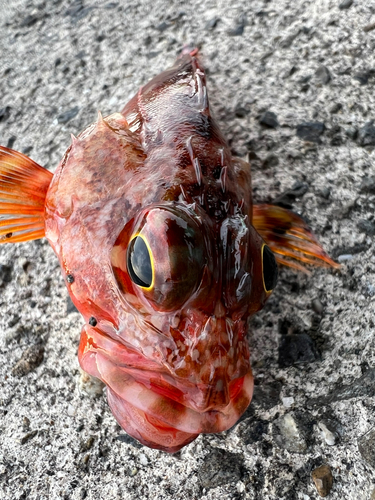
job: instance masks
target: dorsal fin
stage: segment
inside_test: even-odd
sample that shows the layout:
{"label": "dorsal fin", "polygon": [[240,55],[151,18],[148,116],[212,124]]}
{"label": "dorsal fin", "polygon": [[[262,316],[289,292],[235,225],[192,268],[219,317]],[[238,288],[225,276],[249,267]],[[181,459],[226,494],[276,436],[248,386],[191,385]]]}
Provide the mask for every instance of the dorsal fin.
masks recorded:
{"label": "dorsal fin", "polygon": [[26,156],[6,147],[0,146],[0,243],[13,243],[41,238],[45,236],[44,223],[44,211],[46,194],[52,178],[52,173],[42,167]]}

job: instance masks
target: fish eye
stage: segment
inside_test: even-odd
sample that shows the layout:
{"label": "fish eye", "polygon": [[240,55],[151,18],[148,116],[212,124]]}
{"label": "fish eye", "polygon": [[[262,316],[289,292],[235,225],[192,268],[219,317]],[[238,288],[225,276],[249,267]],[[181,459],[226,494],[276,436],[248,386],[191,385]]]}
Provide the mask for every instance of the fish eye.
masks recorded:
{"label": "fish eye", "polygon": [[278,268],[274,254],[265,243],[262,248],[262,263],[263,281],[263,285],[266,292],[271,292],[275,287],[277,283],[278,275]]}
{"label": "fish eye", "polygon": [[127,252],[127,267],[129,275],[133,282],[137,285],[144,288],[151,289],[153,282],[153,264],[151,251],[144,238],[140,235],[136,235],[131,240]]}

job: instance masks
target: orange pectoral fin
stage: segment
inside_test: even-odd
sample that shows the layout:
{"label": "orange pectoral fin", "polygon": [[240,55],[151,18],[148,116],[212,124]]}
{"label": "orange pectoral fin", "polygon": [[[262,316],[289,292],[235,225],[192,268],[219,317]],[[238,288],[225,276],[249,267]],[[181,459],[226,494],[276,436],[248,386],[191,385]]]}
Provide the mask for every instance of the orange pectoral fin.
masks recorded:
{"label": "orange pectoral fin", "polygon": [[44,224],[44,210],[46,194],[53,175],[48,171],[23,154],[0,145],[0,243],[13,243],[41,238],[45,235]]}
{"label": "orange pectoral fin", "polygon": [[334,262],[324,250],[303,219],[299,216],[291,211],[275,205],[260,204],[254,205],[253,214],[253,225],[260,235],[275,254],[277,261],[281,264],[306,272],[306,269],[300,263],[326,267],[331,266],[338,269],[340,265]]}

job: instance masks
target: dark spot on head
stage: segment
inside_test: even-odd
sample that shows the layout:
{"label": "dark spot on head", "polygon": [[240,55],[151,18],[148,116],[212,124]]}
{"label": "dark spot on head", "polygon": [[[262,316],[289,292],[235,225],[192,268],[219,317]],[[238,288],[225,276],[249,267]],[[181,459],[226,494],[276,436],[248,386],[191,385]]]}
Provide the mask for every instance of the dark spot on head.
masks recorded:
{"label": "dark spot on head", "polygon": [[90,325],[94,327],[97,325],[97,321],[94,317],[90,317],[89,322]]}

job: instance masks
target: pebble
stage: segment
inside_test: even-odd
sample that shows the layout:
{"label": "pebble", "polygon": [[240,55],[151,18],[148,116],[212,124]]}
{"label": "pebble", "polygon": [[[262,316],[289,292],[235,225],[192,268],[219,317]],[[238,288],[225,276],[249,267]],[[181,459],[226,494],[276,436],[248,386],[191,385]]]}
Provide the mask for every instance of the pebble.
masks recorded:
{"label": "pebble", "polygon": [[315,76],[320,80],[322,84],[327,84],[329,83],[331,79],[331,75],[327,67],[323,65],[320,65],[316,71]]}
{"label": "pebble", "polygon": [[7,283],[11,282],[12,278],[12,268],[9,266],[4,264],[0,264],[0,287],[4,286]]}
{"label": "pebble", "polygon": [[277,119],[277,115],[274,112],[270,111],[265,111],[267,112],[263,113],[259,119],[260,124],[266,126],[270,128],[276,128],[280,125]]}
{"label": "pebble", "polygon": [[362,457],[369,465],[375,469],[375,427],[372,428],[358,439],[358,448],[360,453]]}
{"label": "pebble", "polygon": [[361,186],[360,187],[360,191],[365,193],[374,194],[375,194],[375,176],[366,176],[362,178]]}
{"label": "pebble", "polygon": [[322,304],[320,300],[317,298],[315,298],[312,302],[312,307],[313,311],[320,315],[322,315],[324,309]]}
{"label": "pebble", "polygon": [[331,490],[333,483],[333,478],[332,474],[331,469],[328,465],[322,465],[312,471],[311,475],[317,490],[318,494],[322,497],[326,497]]}
{"label": "pebble", "polygon": [[5,121],[9,118],[10,114],[11,107],[10,106],[6,106],[2,108],[0,108],[0,122]]}
{"label": "pebble", "polygon": [[353,255],[351,254],[342,254],[344,255],[339,255],[337,258],[338,262],[340,263],[352,260],[353,259]]}
{"label": "pebble", "polygon": [[75,107],[62,113],[57,116],[57,122],[60,123],[64,124],[68,122],[77,115],[80,109],[78,106],[75,106]]}
{"label": "pebble", "polygon": [[303,431],[300,427],[293,413],[287,413],[276,420],[273,425],[273,433],[276,444],[281,448],[296,453],[304,453],[307,449],[307,443]]}
{"label": "pebble", "polygon": [[375,236],[375,223],[369,221],[364,219],[360,219],[358,222],[357,226],[359,230],[369,236]]}
{"label": "pebble", "polygon": [[359,129],[358,134],[358,141],[359,145],[363,147],[370,146],[375,146],[375,129],[374,120],[373,120],[366,122],[364,126]]}
{"label": "pebble", "polygon": [[282,398],[282,402],[284,406],[284,407],[289,408],[294,404],[294,397],[284,397]]}
{"label": "pebble", "polygon": [[146,466],[147,466],[149,462],[148,461],[148,457],[147,459],[146,455],[141,453],[142,454],[139,454],[138,458],[141,465]]}
{"label": "pebble", "polygon": [[320,122],[305,122],[297,125],[296,135],[300,138],[306,141],[312,142],[319,143],[321,142],[320,137],[325,131],[325,127],[324,123]]}
{"label": "pebble", "polygon": [[329,429],[325,423],[326,422],[319,422],[318,424],[318,428],[323,438],[327,445],[331,446],[335,445],[337,438],[337,436]]}
{"label": "pebble", "polygon": [[373,23],[371,23],[363,27],[363,31],[368,32],[369,32],[375,29],[375,22]]}
{"label": "pebble", "polygon": [[91,397],[96,397],[102,395],[104,386],[105,384],[100,380],[88,374],[82,370],[80,370],[79,389],[87,395]]}
{"label": "pebble", "polygon": [[344,0],[340,3],[339,8],[341,10],[342,10],[350,8],[353,3],[353,0]]}
{"label": "pebble", "polygon": [[15,364],[12,370],[12,374],[15,376],[23,376],[34,370],[36,368],[43,362],[44,356],[44,346],[37,344],[30,347],[25,351],[23,353],[20,360]]}

